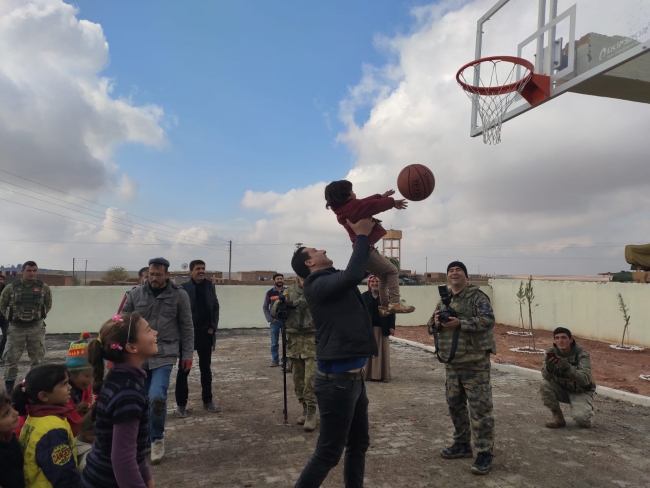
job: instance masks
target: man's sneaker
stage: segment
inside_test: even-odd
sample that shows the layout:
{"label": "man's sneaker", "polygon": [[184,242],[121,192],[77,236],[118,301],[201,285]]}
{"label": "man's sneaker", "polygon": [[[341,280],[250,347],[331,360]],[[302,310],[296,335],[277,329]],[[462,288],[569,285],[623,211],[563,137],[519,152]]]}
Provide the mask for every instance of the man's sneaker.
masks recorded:
{"label": "man's sneaker", "polygon": [[181,418],[185,418],[188,416],[188,412],[187,411],[186,406],[178,406],[175,413],[176,417]]}
{"label": "man's sneaker", "polygon": [[278,367],[279,365],[279,363],[277,362],[272,362],[270,365],[270,367]]}
{"label": "man's sneaker", "polygon": [[151,460],[152,464],[159,464],[164,456],[165,452],[165,448],[164,439],[159,439],[152,442],[151,455]]}
{"label": "man's sneaker", "polygon": [[473,453],[470,444],[461,444],[456,442],[450,447],[441,449],[441,456],[446,459],[452,459],[469,457],[473,457]]}
{"label": "man's sneaker", "polygon": [[220,412],[220,408],[218,406],[211,402],[207,402],[209,403],[203,403],[203,408],[208,411],[213,413]]}
{"label": "man's sneaker", "polygon": [[388,306],[388,313],[411,313],[415,311],[415,307],[407,305],[405,301],[401,300],[400,302],[394,303],[390,303]]}
{"label": "man's sneaker", "polygon": [[488,474],[492,466],[493,462],[493,455],[489,453],[479,452],[476,459],[471,468],[472,473],[479,475],[483,475]]}

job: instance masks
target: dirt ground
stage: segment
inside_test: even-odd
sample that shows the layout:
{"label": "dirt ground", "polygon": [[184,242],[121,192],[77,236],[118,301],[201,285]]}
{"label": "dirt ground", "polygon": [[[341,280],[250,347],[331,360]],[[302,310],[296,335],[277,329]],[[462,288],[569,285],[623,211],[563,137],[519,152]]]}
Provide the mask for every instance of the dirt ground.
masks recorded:
{"label": "dirt ground", "polygon": [[[640,352],[622,351],[612,349],[608,343],[585,339],[575,336],[576,341],[591,355],[592,371],[596,384],[643,395],[650,396],[650,381],[640,379],[639,374],[650,375],[650,348]],[[507,331],[521,330],[519,328],[498,324],[495,327],[498,355],[504,362],[531,369],[540,370],[544,355],[513,352],[509,348],[529,346],[529,337],[520,337],[507,334]],[[397,327],[395,336],[433,346],[433,338],[428,333],[425,325],[415,327]],[[545,349],[551,347],[553,342],[552,331],[537,330],[535,334],[536,347]]]}
{"label": "dirt ground", "polygon": [[[538,383],[512,374],[493,371],[492,376],[496,433],[494,469],[488,476],[478,477],[470,473],[471,459],[443,460],[438,451],[451,442],[453,432],[444,397],[445,370],[430,353],[413,347],[391,343],[392,382],[388,383],[368,382],[371,446],[367,456],[365,487],[369,488],[468,487],[650,487],[650,459],[647,454],[650,431],[650,409],[597,396],[595,428],[587,430],[576,428],[565,406],[568,423],[566,429],[552,430],[543,427],[549,413],[539,402]],[[161,464],[152,467],[156,488],[189,487],[292,487],[313,450],[319,432],[306,433],[295,423],[300,408],[291,391],[291,379],[289,375],[289,426],[282,425],[282,374],[278,368],[269,368],[269,330],[220,330],[213,360],[215,401],[223,411],[212,415],[201,408],[197,367],[190,373],[190,406],[195,409],[187,419],[177,419],[174,415],[174,385],[170,387],[169,410],[166,432],[166,456]],[[47,361],[58,361],[65,357],[68,342],[74,336],[47,336]],[[329,488],[342,486],[342,462],[330,474],[323,486]],[[21,376],[27,372],[28,362],[26,356],[20,364]]]}

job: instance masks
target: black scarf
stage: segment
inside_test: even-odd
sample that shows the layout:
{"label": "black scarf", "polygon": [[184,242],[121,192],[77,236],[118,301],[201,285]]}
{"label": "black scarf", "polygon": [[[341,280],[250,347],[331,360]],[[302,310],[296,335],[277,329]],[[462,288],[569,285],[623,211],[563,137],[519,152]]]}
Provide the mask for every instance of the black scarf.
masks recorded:
{"label": "black scarf", "polygon": [[210,283],[204,279],[199,283],[192,281],[195,288],[195,301],[192,313],[194,324],[202,328],[209,324],[211,317],[211,312],[208,305],[208,298],[207,294],[210,290]]}
{"label": "black scarf", "polygon": [[362,294],[362,297],[371,317],[373,327],[380,327],[382,331],[382,336],[389,336],[391,328],[395,329],[395,315],[393,314],[386,317],[381,317],[379,310],[380,301],[379,297],[375,298],[370,290]]}

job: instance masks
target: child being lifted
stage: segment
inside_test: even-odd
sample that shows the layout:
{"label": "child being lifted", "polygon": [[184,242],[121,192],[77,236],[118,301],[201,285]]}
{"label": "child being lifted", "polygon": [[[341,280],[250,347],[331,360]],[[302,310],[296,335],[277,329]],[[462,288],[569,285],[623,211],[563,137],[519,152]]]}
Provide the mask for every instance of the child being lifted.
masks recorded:
{"label": "child being lifted", "polygon": [[[345,227],[353,244],[356,239],[355,233],[351,230],[346,221],[354,223],[362,219],[372,217],[377,214],[393,208],[400,209],[407,209],[407,200],[396,200],[390,197],[396,192],[390,190],[381,195],[377,194],[363,199],[357,199],[352,183],[346,180],[339,180],[328,184],[325,189],[326,208],[330,209],[336,214],[338,222]],[[387,232],[381,225],[381,221],[373,218],[375,225],[368,238],[371,247],[371,251],[366,266],[367,271],[379,278],[380,282],[379,294],[380,298],[380,315],[385,316],[395,313],[412,313],[415,308],[406,304],[400,297],[398,269],[386,257],[382,256],[374,246]]]}

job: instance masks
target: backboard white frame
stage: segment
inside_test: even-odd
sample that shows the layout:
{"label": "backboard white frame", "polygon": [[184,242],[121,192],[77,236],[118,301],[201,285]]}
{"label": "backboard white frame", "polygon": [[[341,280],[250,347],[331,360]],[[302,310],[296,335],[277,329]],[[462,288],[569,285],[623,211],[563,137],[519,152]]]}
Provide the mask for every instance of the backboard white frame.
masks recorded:
{"label": "backboard white frame", "polygon": [[[647,53],[650,41],[646,41],[578,76],[560,84],[555,83],[575,71],[576,66],[575,51],[575,33],[576,17],[578,13],[576,3],[558,16],[557,13],[558,0],[549,0],[549,22],[546,21],[547,0],[539,0],[538,9],[538,30],[532,34],[518,45],[517,57],[521,57],[523,48],[532,42],[536,40],[535,73],[551,76],[551,89],[550,96],[535,106],[542,104],[568,91],[589,79],[611,70],[643,54]],[[569,18],[569,36],[568,63],[566,67],[556,73],[554,66],[561,61],[555,59],[556,50],[550,46],[554,46],[556,39],[555,32],[557,24]],[[499,0],[489,11],[478,20],[475,50],[475,60],[482,58],[483,25],[512,0]],[[476,103],[472,103],[470,136],[475,137],[483,134],[483,126],[478,126],[479,117]],[[524,101],[509,111],[503,117],[503,123],[530,110],[533,106]],[[474,74],[474,85],[478,87],[480,75],[477,67]],[[548,32],[549,43],[544,47],[544,35]],[[505,52],[498,54],[507,55],[514,54]],[[521,78],[517,71],[517,81]]]}

